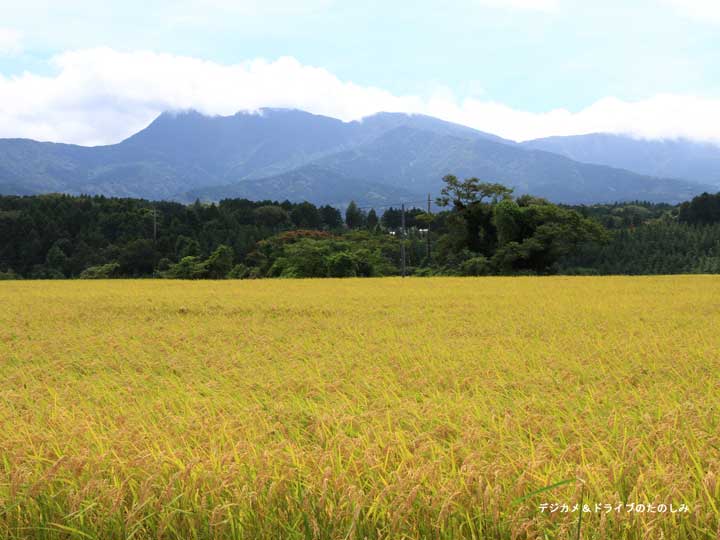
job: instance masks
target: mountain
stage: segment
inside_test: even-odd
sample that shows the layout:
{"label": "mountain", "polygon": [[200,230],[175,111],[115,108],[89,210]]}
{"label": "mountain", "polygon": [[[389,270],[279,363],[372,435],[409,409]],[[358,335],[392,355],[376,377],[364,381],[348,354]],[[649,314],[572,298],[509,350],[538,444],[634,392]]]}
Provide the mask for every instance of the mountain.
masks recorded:
{"label": "mountain", "polygon": [[449,171],[461,178],[475,176],[487,181],[504,183],[515,188],[518,193],[530,193],[563,203],[587,203],[623,200],[684,200],[695,195],[697,186],[689,182],[648,177],[609,167],[583,164],[558,155],[542,151],[528,150],[482,138],[468,139],[400,127],[363,146],[317,160],[318,164],[342,171],[351,176],[369,176],[384,184],[413,190],[418,193],[437,193],[441,187],[441,178]]}
{"label": "mountain", "polygon": [[14,139],[0,139],[0,194],[30,194],[52,192],[82,193],[185,201],[241,197],[253,199],[301,200],[342,205],[353,199],[369,204],[395,203],[439,193],[445,173],[477,177],[514,186],[518,190],[569,203],[641,199],[672,202],[684,200],[709,188],[689,181],[657,178],[612,168],[581,163],[559,155],[523,146],[490,134],[423,115],[381,113],[350,123],[297,110],[263,109],[256,113],[240,113],[230,116],[207,116],[194,111],[161,114],[146,128],[116,145],[89,147]]}
{"label": "mountain", "polygon": [[612,134],[590,134],[586,135],[544,138],[521,143],[524,148],[543,150],[559,154],[580,162],[599,164],[626,169],[646,175],[688,179],[720,186],[720,146],[710,143],[698,142],[684,139],[647,140]]}
{"label": "mountain", "polygon": [[[518,193],[530,193],[563,203],[575,204],[640,199],[644,200],[676,202],[689,199],[703,189],[699,184],[682,180],[654,178],[610,167],[580,163],[556,154],[534,150],[526,150],[514,144],[506,144],[487,137],[466,137],[418,129],[401,125],[366,143],[316,159],[313,163],[313,175],[318,177],[371,178],[378,185],[410,191],[414,199],[422,199],[425,193],[437,194],[442,186],[441,178],[450,171],[460,177],[475,176],[487,181],[504,183],[515,188]],[[208,200],[216,200],[250,192],[245,181],[230,185],[194,190],[190,196]],[[377,201],[363,198],[361,191],[355,191],[352,198],[368,206]],[[278,187],[291,185],[291,172],[281,176],[282,182]],[[287,187],[278,191],[292,200],[293,194]]]}
{"label": "mountain", "polygon": [[[464,127],[421,115],[382,113],[358,121],[346,123],[339,120],[296,110],[264,109],[257,114],[241,113],[231,116],[206,116],[194,111],[162,114],[145,129],[116,145],[89,147],[14,139],[0,140],[0,194],[29,194],[50,192],[87,193],[155,199],[185,199],[188,192],[204,187],[221,185],[248,179],[276,176],[307,164],[320,157],[364,143],[391,129],[404,125],[439,133],[451,133],[466,137],[496,137]],[[355,184],[368,181],[368,189],[377,189],[369,179],[355,179]]]}
{"label": "mountain", "polygon": [[191,200],[199,199],[216,201],[225,198],[244,198],[254,200],[289,200],[297,202],[312,201],[319,203],[343,204],[353,200],[368,206],[390,204],[418,199],[417,193],[398,186],[392,186],[377,182],[371,182],[314,164],[309,164],[290,171],[273,176],[257,179],[250,179],[232,184],[200,189],[188,192],[186,199]]}

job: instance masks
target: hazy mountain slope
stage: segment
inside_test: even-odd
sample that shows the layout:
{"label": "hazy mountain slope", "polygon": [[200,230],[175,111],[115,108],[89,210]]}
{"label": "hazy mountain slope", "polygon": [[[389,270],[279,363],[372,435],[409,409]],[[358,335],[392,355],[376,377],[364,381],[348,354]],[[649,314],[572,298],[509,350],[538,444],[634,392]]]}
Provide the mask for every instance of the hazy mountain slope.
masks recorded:
{"label": "hazy mountain slope", "polygon": [[649,178],[627,172],[578,163],[557,155],[536,151],[473,129],[421,115],[382,113],[352,123],[295,110],[264,109],[258,114],[241,113],[225,117],[209,117],[195,112],[165,113],[137,134],[116,145],[88,147],[13,139],[0,140],[0,194],[24,194],[54,192],[83,193],[156,199],[221,198],[235,193],[250,198],[287,198],[340,203],[352,198],[394,202],[392,197],[436,194],[441,186],[441,177],[449,172],[512,184],[521,192],[528,191],[566,202],[589,202],[635,198],[673,202],[683,200],[708,187],[684,182]]}
{"label": "hazy mountain slope", "polygon": [[321,157],[368,142],[388,131],[403,125],[415,126],[440,133],[449,133],[469,138],[494,136],[426,116],[391,113],[381,113],[352,123],[296,110],[264,109],[259,114],[241,113],[227,117],[203,115],[194,111],[162,114],[145,129],[118,144],[88,148],[74,145],[44,143],[19,139],[0,140],[0,192],[5,193],[42,193],[46,192],[93,193],[117,196],[135,196],[149,198],[177,198],[187,191],[207,186],[236,182],[245,179],[272,176],[300,167]]}
{"label": "hazy mountain slope", "polygon": [[354,200],[361,205],[381,205],[413,200],[418,197],[413,192],[403,188],[369,181],[362,178],[352,177],[342,172],[322,167],[315,164],[310,164],[291,171],[267,178],[246,180],[229,185],[218,186],[190,191],[184,198],[187,202],[196,199],[217,201],[226,198],[245,198],[259,200],[269,199],[274,200],[289,200],[294,202],[311,201],[317,204],[329,204],[343,206]]}
{"label": "hazy mountain slope", "polygon": [[[0,186],[15,186],[26,194],[41,193],[52,191],[65,191],[74,179],[85,176],[86,172],[81,165],[82,159],[77,159],[77,154],[82,152],[82,148],[69,145],[46,143],[41,143],[25,139],[5,139],[0,141]],[[2,192],[7,194],[6,187]]]}
{"label": "hazy mountain slope", "polygon": [[164,113],[147,128],[119,144],[123,150],[151,158],[156,158],[181,167],[200,166],[205,174],[219,181],[236,181],[247,177],[264,176],[282,170],[292,169],[329,152],[338,150],[354,143],[356,135],[347,124],[335,119],[294,110],[264,109],[261,114],[240,113],[225,117],[218,116],[210,117],[193,111],[184,113]]}
{"label": "hazy mountain slope", "polygon": [[577,161],[600,164],[621,168],[648,175],[675,178],[682,178],[720,186],[720,146],[709,143],[696,142],[684,139],[662,140],[642,140],[624,136],[607,134],[590,134],[588,135],[543,138],[522,143],[522,147],[543,150],[560,154]]}
{"label": "hazy mountain slope", "polygon": [[450,135],[462,138],[481,138],[512,145],[517,143],[494,135],[425,115],[411,115],[400,113],[391,113],[381,112],[352,123],[357,125],[362,134],[362,142],[367,142],[372,139],[399,127],[407,127],[442,135]]}
{"label": "hazy mountain slope", "polygon": [[656,201],[680,201],[697,194],[704,186],[681,180],[653,178],[618,169],[576,162],[562,156],[542,151],[527,150],[481,138],[465,139],[403,127],[394,130],[363,146],[320,159],[315,164],[351,177],[366,178],[386,185],[399,186],[419,194],[438,192],[442,185],[441,177],[450,172],[460,177],[475,176],[487,181],[500,182],[514,186],[520,194],[528,192],[560,202],[577,203],[641,199]]}
{"label": "hazy mountain slope", "polygon": [[[195,167],[177,167],[163,159],[137,155],[123,151],[120,145],[92,148],[70,145],[47,143],[16,139],[12,140],[0,140],[0,194],[35,194],[53,192],[102,194],[110,196],[135,196],[150,198],[171,198],[187,190],[187,186],[199,176]],[[216,178],[204,176],[208,184],[217,182]]]}

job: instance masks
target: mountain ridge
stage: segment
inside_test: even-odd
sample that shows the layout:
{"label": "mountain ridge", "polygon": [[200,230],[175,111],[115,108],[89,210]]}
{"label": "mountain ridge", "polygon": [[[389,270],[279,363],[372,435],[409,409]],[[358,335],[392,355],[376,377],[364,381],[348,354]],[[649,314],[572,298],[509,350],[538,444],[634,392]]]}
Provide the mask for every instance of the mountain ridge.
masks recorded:
{"label": "mountain ridge", "polygon": [[591,133],[582,135],[547,137],[519,143],[522,147],[543,150],[563,155],[576,161],[605,165],[624,169],[652,176],[682,178],[720,186],[720,145],[710,142],[693,141],[685,138],[657,139],[649,139],[635,138],[630,136],[605,133]]}
{"label": "mountain ridge", "polygon": [[162,113],[146,127],[117,144],[91,147],[34,141],[27,139],[0,139],[0,194],[31,194],[53,191],[187,201],[196,198],[214,200],[241,193],[248,198],[306,199],[325,204],[346,204],[351,199],[365,197],[380,204],[440,191],[442,175],[450,173],[510,184],[521,193],[530,192],[562,202],[606,202],[640,197],[659,202],[678,202],[713,187],[690,181],[657,177],[575,161],[561,155],[510,141],[468,127],[427,116],[398,113],[378,113],[351,123],[294,109],[262,109],[256,113],[241,112],[228,116],[208,116],[193,110]]}

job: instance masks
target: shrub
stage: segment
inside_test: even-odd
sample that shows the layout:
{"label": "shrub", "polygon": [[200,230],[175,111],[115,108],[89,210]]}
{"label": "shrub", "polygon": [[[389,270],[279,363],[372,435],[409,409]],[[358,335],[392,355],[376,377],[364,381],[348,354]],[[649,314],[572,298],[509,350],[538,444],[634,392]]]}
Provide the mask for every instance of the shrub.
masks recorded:
{"label": "shrub", "polygon": [[220,245],[217,248],[204,263],[204,265],[207,275],[211,279],[223,279],[226,277],[233,267],[234,254],[231,248],[225,245]]}
{"label": "shrub", "polygon": [[207,276],[206,268],[203,262],[199,257],[192,256],[188,256],[183,258],[177,263],[173,265],[166,271],[162,273],[162,277],[173,279],[200,279]]}
{"label": "shrub", "polygon": [[326,261],[328,269],[328,277],[353,277],[357,276],[358,265],[354,257],[348,252],[337,252],[326,257]]}
{"label": "shrub", "polygon": [[491,268],[487,258],[481,256],[477,256],[462,262],[460,266],[460,274],[467,276],[482,276],[487,275],[491,272]]}
{"label": "shrub", "polygon": [[10,270],[4,272],[0,270],[0,281],[5,280],[14,280],[21,279],[21,277],[17,275],[14,271]]}
{"label": "shrub", "polygon": [[246,265],[242,264],[236,264],[232,269],[227,276],[230,279],[245,279],[249,277],[250,269]]}
{"label": "shrub", "polygon": [[79,277],[82,279],[109,279],[118,277],[120,273],[120,265],[115,262],[107,264],[89,267],[82,271]]}

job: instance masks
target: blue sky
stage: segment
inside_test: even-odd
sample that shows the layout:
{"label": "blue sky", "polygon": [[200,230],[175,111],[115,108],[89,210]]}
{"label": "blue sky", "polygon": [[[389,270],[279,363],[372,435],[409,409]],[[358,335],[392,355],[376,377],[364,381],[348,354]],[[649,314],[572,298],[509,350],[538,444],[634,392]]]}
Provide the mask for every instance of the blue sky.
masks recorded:
{"label": "blue sky", "polygon": [[[637,121],[646,124],[665,109],[650,110],[650,104],[671,109],[667,127],[657,124],[636,130],[642,136],[690,136],[703,139],[720,139],[702,113],[690,131],[679,129],[682,118],[707,108],[714,112],[720,98],[720,0],[638,0],[597,2],[589,0],[474,0],[401,2],[310,0],[295,2],[287,0],[246,1],[208,0],[93,2],[86,0],[25,0],[21,4],[0,0],[0,98],[16,98],[43,84],[27,80],[38,77],[55,90],[24,106],[24,117],[36,117],[48,107],[50,116],[82,112],[81,104],[65,105],[79,95],[87,99],[87,119],[76,119],[75,123],[91,122],[92,113],[117,124],[106,129],[77,125],[73,131],[52,126],[51,121],[14,122],[15,113],[0,108],[1,137],[16,126],[19,135],[78,142],[111,142],[128,134],[162,108],[190,105],[214,114],[264,105],[260,95],[232,102],[214,93],[224,75],[211,87],[178,74],[177,85],[193,86],[196,97],[139,103],[136,97],[141,67],[128,67],[135,89],[128,100],[121,76],[107,74],[108,64],[96,53],[93,62],[78,61],[72,80],[57,61],[64,55],[103,50],[107,55],[153,53],[171,63],[180,57],[219,66],[238,66],[263,58],[269,65],[288,56],[305,70],[320,69],[346,86],[374,89],[405,100],[359,98],[356,115],[348,96],[337,106],[293,98],[294,84],[288,85],[285,98],[274,92],[267,105],[304,106],[317,112],[349,119],[384,105],[402,110],[431,113],[518,139],[538,135],[600,129],[621,132],[633,131],[627,124],[605,125],[597,118],[610,113],[626,117],[629,105],[636,105]],[[142,107],[142,113],[126,115],[127,127],[123,128],[120,108]],[[523,131],[519,125],[503,126],[525,122],[532,127]],[[208,101],[223,101],[216,111]],[[147,86],[158,86],[148,73]],[[298,86],[310,84],[300,75]],[[482,107],[494,103],[494,113]],[[117,88],[108,89],[108,77]]]}

